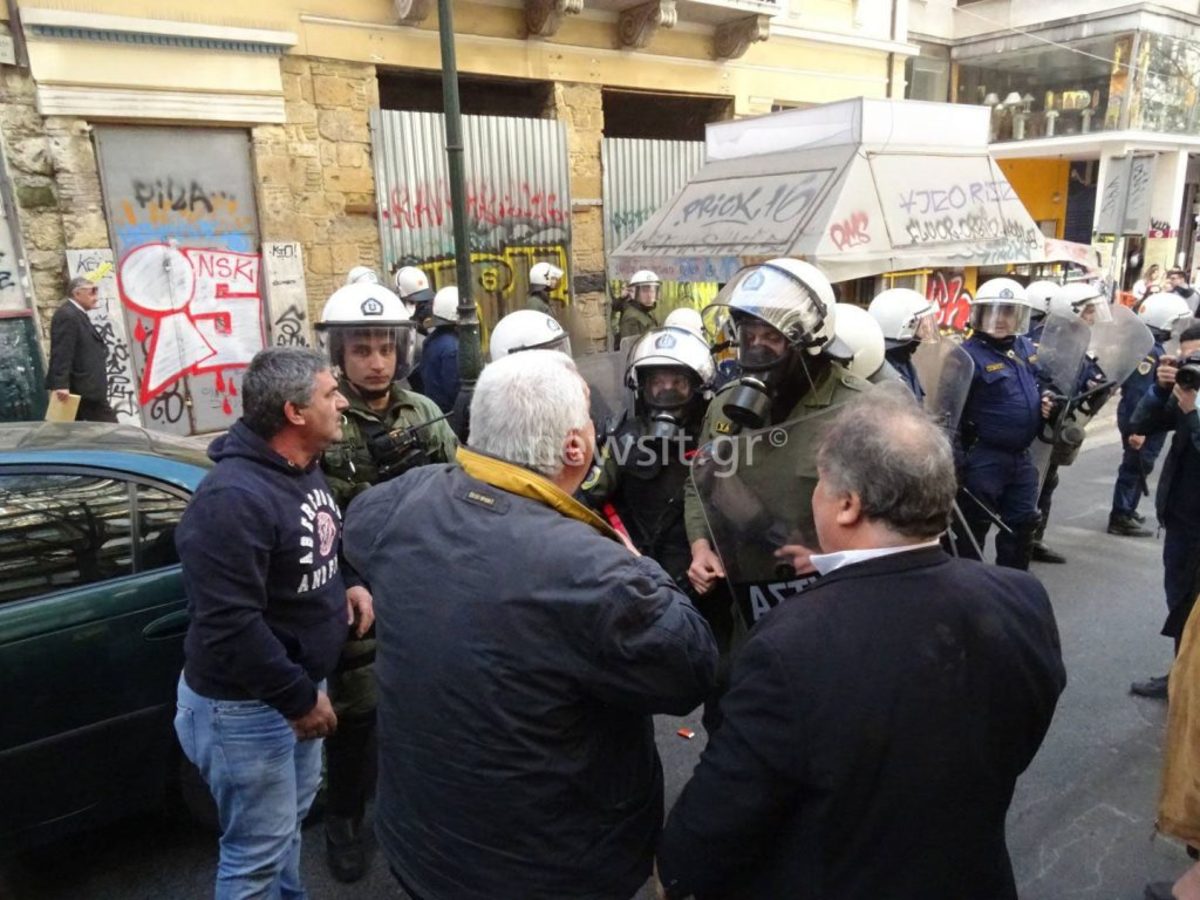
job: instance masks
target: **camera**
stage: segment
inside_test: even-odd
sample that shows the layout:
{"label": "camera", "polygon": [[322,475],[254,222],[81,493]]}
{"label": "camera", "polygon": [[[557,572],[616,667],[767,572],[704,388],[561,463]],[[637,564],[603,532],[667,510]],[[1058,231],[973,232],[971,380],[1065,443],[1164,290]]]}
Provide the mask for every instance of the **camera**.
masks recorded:
{"label": "camera", "polygon": [[392,479],[414,467],[428,463],[429,459],[418,438],[417,429],[409,428],[392,431],[376,435],[368,439],[367,449],[378,470],[378,483]]}
{"label": "camera", "polygon": [[1192,354],[1178,364],[1175,381],[1177,385],[1185,389],[1193,390],[1200,389],[1200,354]]}

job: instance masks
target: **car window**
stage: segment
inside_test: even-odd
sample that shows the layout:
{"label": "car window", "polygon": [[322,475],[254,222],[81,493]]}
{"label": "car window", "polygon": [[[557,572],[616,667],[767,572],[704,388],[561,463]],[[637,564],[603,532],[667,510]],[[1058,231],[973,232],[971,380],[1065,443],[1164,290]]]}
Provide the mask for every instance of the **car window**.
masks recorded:
{"label": "car window", "polygon": [[97,474],[35,473],[0,475],[0,604],[130,574],[134,566],[131,512],[131,482]]}
{"label": "car window", "polygon": [[136,562],[137,571],[147,571],[179,563],[173,535],[187,504],[186,500],[170,492],[139,483],[136,487],[136,508],[138,525],[137,540],[138,556]]}

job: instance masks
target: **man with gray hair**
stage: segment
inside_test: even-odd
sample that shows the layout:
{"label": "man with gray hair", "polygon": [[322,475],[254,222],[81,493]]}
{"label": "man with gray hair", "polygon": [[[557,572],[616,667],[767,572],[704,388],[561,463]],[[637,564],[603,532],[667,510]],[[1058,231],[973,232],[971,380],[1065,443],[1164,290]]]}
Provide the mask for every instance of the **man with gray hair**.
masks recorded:
{"label": "man with gray hair", "polygon": [[107,349],[104,339],[87,314],[98,304],[98,289],[96,283],[85,277],[75,277],[68,284],[67,297],[52,316],[50,331],[50,358],[47,370],[47,386],[60,402],[66,402],[72,393],[80,397],[76,421],[118,422],[117,418],[107,399]]}
{"label": "man with gray hair", "polygon": [[730,690],[722,704],[723,719],[668,821],[657,856],[666,897],[768,898],[862,900],[1017,900],[1005,839],[1005,817],[1017,776],[1028,766],[1044,737],[1065,679],[1054,616],[1044,588],[1027,573],[949,557],[939,545],[955,495],[954,461],[947,437],[910,399],[880,390],[840,412],[818,448],[813,514],[822,553],[810,557],[821,577],[799,597],[785,601],[755,628],[735,664]]}
{"label": "man with gray hair", "polygon": [[333,669],[352,621],[364,632],[372,620],[369,595],[347,593],[339,570],[340,514],[318,465],[322,452],[340,436],[342,412],[347,406],[324,356],[304,348],[271,348],[255,355],[242,380],[243,415],[228,432],[211,443],[208,454],[216,463],[190,502],[175,533],[190,616],[174,726],[184,753],[197,767],[215,797],[221,830],[215,898],[304,897],[300,876],[300,826],[320,785],[322,741],[338,723],[323,683]]}
{"label": "man with gray hair", "polygon": [[424,466],[365,492],[347,510],[345,557],[373,588],[377,615],[378,740],[380,757],[376,828],[383,851],[403,888],[416,900],[627,900],[646,883],[662,818],[663,783],[650,714],[683,715],[699,704],[713,684],[717,650],[706,622],[657,563],[632,551],[604,520],[572,497],[592,466],[595,440],[587,387],[569,357],[551,350],[531,350],[499,359],[484,369],[471,400],[471,449],[459,448],[458,465]]}

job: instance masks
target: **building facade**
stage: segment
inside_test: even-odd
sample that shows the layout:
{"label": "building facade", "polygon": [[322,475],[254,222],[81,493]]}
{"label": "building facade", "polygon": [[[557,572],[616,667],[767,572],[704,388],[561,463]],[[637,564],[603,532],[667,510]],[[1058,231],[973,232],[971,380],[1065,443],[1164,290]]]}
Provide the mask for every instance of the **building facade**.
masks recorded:
{"label": "building facade", "polygon": [[[225,428],[239,413],[240,368],[265,344],[307,343],[323,301],[355,264],[389,274],[403,264],[424,265],[439,284],[455,277],[444,156],[437,21],[433,0],[273,0],[261,4],[59,0],[43,5],[22,0],[0,15],[0,125],[4,226],[0,234],[0,388],[11,401],[0,418],[36,418],[44,393],[39,374],[47,324],[68,277],[89,273],[102,288],[97,323],[109,344],[110,399],[123,420],[182,434]],[[545,258],[570,274],[561,290],[578,325],[595,338],[605,333],[606,251],[695,169],[706,122],[856,96],[897,96],[903,89],[904,60],[918,49],[905,41],[907,5],[898,0],[657,0],[639,5],[617,0],[478,0],[454,3],[456,42],[466,134],[469,251],[485,327],[524,301],[528,266]]]}
{"label": "building facade", "polygon": [[907,96],[991,106],[992,152],[1045,234],[1096,247],[1104,266],[1125,289],[1151,262],[1195,273],[1200,266],[1200,36],[1200,16],[1195,3],[1177,2],[1121,4],[1099,0],[914,0],[910,5],[910,37],[922,52],[907,63]]}

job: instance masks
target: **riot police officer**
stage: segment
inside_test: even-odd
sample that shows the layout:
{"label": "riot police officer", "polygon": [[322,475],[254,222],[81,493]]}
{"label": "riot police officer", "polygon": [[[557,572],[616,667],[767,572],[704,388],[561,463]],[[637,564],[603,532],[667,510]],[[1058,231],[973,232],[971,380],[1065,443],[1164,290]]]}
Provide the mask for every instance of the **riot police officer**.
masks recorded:
{"label": "riot police officer", "polygon": [[404,266],[397,271],[394,279],[397,294],[409,312],[410,320],[414,323],[419,334],[423,335],[427,332],[432,312],[432,305],[435,295],[427,275],[420,269],[414,266]]}
{"label": "riot police officer", "polygon": [[658,321],[654,313],[659,297],[662,282],[655,273],[649,270],[642,270],[635,273],[628,282],[628,295],[621,313],[617,342],[619,347],[627,340],[638,337],[647,332],[658,327]]}
{"label": "riot police officer", "polygon": [[365,283],[372,284],[381,284],[379,277],[373,268],[366,266],[359,265],[351,268],[347,274],[345,284]]}
{"label": "riot police officer", "polygon": [[441,288],[436,294],[432,305],[431,328],[425,339],[420,367],[422,392],[436,403],[443,412],[449,413],[453,408],[461,386],[458,359],[459,344],[458,331],[458,288],[452,285]]}
{"label": "riot police officer", "polygon": [[1044,280],[1039,280],[1031,283],[1025,288],[1030,307],[1030,328],[1028,335],[1036,347],[1040,342],[1045,326],[1046,317],[1051,311],[1051,300],[1060,291],[1062,286],[1054,281]]}
{"label": "riot police officer", "polygon": [[[430,399],[396,385],[411,368],[414,326],[404,305],[395,294],[378,284],[358,283],[341,287],[328,299],[316,328],[339,375],[339,388],[351,404],[344,414],[343,438],[325,452],[321,464],[332,491],[343,512],[351,500],[371,485],[390,479],[419,464],[452,462],[455,457],[456,441],[437,406]],[[329,679],[329,694],[338,716],[339,730],[326,741],[327,788],[326,841],[328,863],[334,876],[342,881],[358,881],[366,871],[366,857],[362,834],[362,820],[373,773],[370,743],[374,728],[376,699],[373,674],[374,634],[370,632],[362,639],[349,635],[335,672]]]}
{"label": "riot police officer", "polygon": [[[1078,317],[1090,326],[1096,321],[1107,316],[1107,299],[1097,287],[1084,281],[1064,286],[1054,285],[1054,291],[1042,290],[1043,297],[1048,291],[1048,314],[1065,317]],[[1031,555],[1033,561],[1057,564],[1066,563],[1066,557],[1045,543],[1044,536],[1052,505],[1052,499],[1060,480],[1059,467],[1052,457],[1043,479],[1038,499],[1039,521],[1034,533]],[[1079,395],[1103,381],[1103,374],[1094,358],[1085,357],[1074,385],[1060,386]],[[1036,346],[1040,343],[1045,325],[1031,330],[1030,335]],[[1052,285],[1050,282],[1036,282],[1035,285]],[[1093,402],[1097,407],[1101,401],[1094,397]]]}
{"label": "riot police officer", "polygon": [[599,464],[582,488],[589,503],[599,509],[611,501],[638,551],[656,560],[681,586],[686,587],[691,554],[683,519],[683,493],[689,470],[688,463],[705,409],[715,369],[707,343],[688,329],[666,327],[647,333],[633,348],[625,375],[626,383],[636,397],[634,414],[608,426]]}
{"label": "riot police officer", "polygon": [[1146,537],[1152,535],[1152,531],[1142,527],[1143,517],[1138,514],[1137,507],[1165,439],[1166,432],[1145,436],[1133,434],[1130,422],[1137,405],[1156,381],[1159,363],[1165,352],[1164,345],[1179,328],[1190,321],[1191,313],[1186,301],[1174,292],[1149,294],[1138,309],[1138,315],[1149,328],[1155,342],[1150,352],[1121,386],[1121,397],[1117,410],[1117,425],[1122,439],[1123,453],[1117,476],[1107,532],[1119,536]]}
{"label": "riot police officer", "polygon": [[[1020,284],[1009,278],[996,278],[982,284],[970,302],[970,323],[973,333],[962,345],[975,364],[955,451],[961,466],[959,506],[977,545],[982,548],[991,525],[998,519],[1002,526],[996,538],[996,564],[1027,570],[1039,516],[1037,507],[1039,476],[1029,449],[1052,405],[1040,386],[1036,351],[1026,335],[1031,307]],[[959,534],[956,548],[960,556],[976,555],[967,536]]]}
{"label": "riot police officer", "polygon": [[515,311],[503,317],[492,330],[489,341],[489,360],[494,361],[511,353],[534,349],[556,350],[571,356],[572,352],[569,336],[558,321],[548,314],[529,309]]}
{"label": "riot police officer", "polygon": [[[709,405],[700,430],[701,457],[708,451],[715,459],[720,441],[737,445],[744,454],[731,478],[715,480],[725,495],[733,494],[736,481],[744,485],[742,508],[761,507],[750,519],[769,518],[781,524],[774,534],[764,534],[754,525],[757,535],[747,539],[744,547],[725,546],[721,553],[737,554],[738,576],[728,573],[712,542],[725,540],[716,533],[721,513],[710,507],[696,473],[685,489],[685,521],[692,557],[687,577],[698,594],[707,594],[726,576],[734,593],[732,632],[718,633],[719,623],[712,623],[720,645],[727,646],[750,628],[758,614],[802,575],[812,571],[806,558],[815,546],[811,499],[815,484],[816,420],[869,388],[868,383],[848,373],[838,361],[853,355],[835,336],[835,297],[829,280],[812,264],[785,258],[744,268],[721,291],[713,305],[728,314],[736,342],[741,376],[718,391]],[[756,443],[757,455],[749,453],[750,442],[769,426],[777,435],[770,445]],[[753,582],[743,598],[739,585]]]}
{"label": "riot police officer", "polygon": [[551,300],[551,294],[557,287],[564,274],[562,269],[547,262],[540,262],[533,265],[529,272],[530,293],[527,299],[525,308],[548,315],[553,315],[561,309],[561,303]]}
{"label": "riot police officer", "polygon": [[885,337],[878,321],[866,310],[848,303],[835,303],[836,336],[849,350],[851,355],[840,362],[850,374],[874,383],[904,380],[886,359]]}
{"label": "riot police officer", "polygon": [[878,322],[883,333],[886,359],[913,393],[919,403],[923,404],[926,392],[911,358],[921,342],[937,339],[936,308],[928,299],[915,290],[904,288],[892,288],[879,293],[870,303],[868,311]]}

